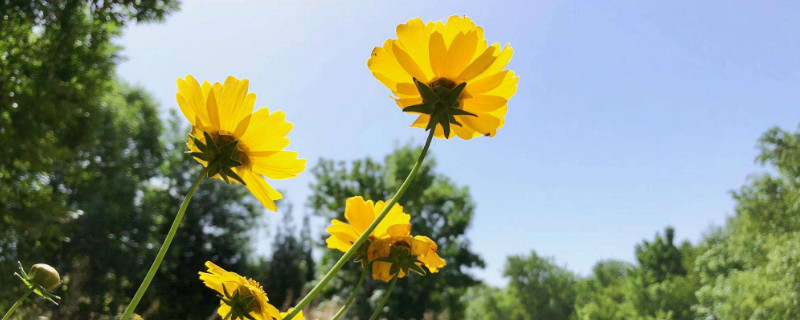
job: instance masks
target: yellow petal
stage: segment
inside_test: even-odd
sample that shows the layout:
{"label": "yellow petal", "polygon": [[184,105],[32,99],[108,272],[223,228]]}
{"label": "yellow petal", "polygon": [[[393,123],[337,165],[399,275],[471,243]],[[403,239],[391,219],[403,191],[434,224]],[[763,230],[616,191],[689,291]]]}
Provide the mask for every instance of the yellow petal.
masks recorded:
{"label": "yellow petal", "polygon": [[217,130],[221,129],[220,128],[218,107],[217,102],[216,96],[214,90],[211,90],[208,94],[207,98],[206,103],[207,108],[210,119],[210,125]]}
{"label": "yellow petal", "polygon": [[218,313],[222,319],[230,313],[231,309],[231,307],[226,304],[222,302],[220,302],[220,306],[218,310]]}
{"label": "yellow petal", "polygon": [[462,123],[462,126],[455,125],[451,125],[451,130],[454,131],[457,136],[462,139],[467,140],[481,135],[482,134],[478,133]]}
{"label": "yellow petal", "polygon": [[474,130],[479,132],[483,135],[487,136],[492,137],[496,134],[496,131],[500,125],[500,121],[496,118],[490,115],[484,113],[480,115],[476,118],[471,116],[456,116],[456,119],[461,123],[468,126]]}
{"label": "yellow petal", "polygon": [[194,111],[196,118],[199,118],[200,122],[209,125],[211,124],[206,106],[206,97],[202,92],[201,88],[197,81],[191,75],[187,75],[185,80],[183,79],[177,79],[178,93],[182,95],[188,104]]}
{"label": "yellow petal", "polygon": [[493,95],[503,97],[509,99],[516,93],[518,85],[519,77],[514,76],[514,73],[509,73],[500,85],[493,89],[482,94],[489,95]]}
{"label": "yellow petal", "polygon": [[276,152],[271,152],[264,155],[257,153],[249,153],[248,155],[254,171],[269,178],[277,180],[296,177],[300,173],[305,170],[306,159],[298,159],[298,153],[291,151],[280,151]]}
{"label": "yellow petal", "polygon": [[451,15],[443,26],[443,33],[446,43],[452,43],[454,39],[458,34],[467,33],[475,29],[475,25],[469,18],[464,16]]}
{"label": "yellow petal", "polygon": [[392,46],[392,40],[388,39],[384,43],[383,47],[378,47],[374,48],[370,58],[367,62],[368,67],[373,73],[382,75],[390,83],[383,83],[391,89],[397,83],[411,81],[411,77],[402,67],[394,56]]}
{"label": "yellow petal", "polygon": [[176,100],[183,115],[189,120],[193,127],[198,126],[197,121],[198,123],[198,118],[193,106],[189,104],[185,97],[179,92],[176,95]]}
{"label": "yellow petal", "polygon": [[252,119],[252,111],[254,107],[255,103],[256,97],[255,93],[249,93],[244,99],[242,103],[242,107],[240,111],[240,117],[233,132],[233,136],[238,139],[242,137],[249,127],[250,120]]}
{"label": "yellow petal", "polygon": [[289,143],[289,139],[285,137],[291,130],[293,125],[285,120],[285,113],[281,111],[270,113],[268,108],[262,108],[255,112],[250,118],[249,124],[245,132],[239,139],[243,149],[249,153],[275,151],[283,150]]}
{"label": "yellow petal", "polygon": [[402,47],[420,68],[427,78],[432,78],[433,74],[429,57],[429,37],[424,23],[421,19],[418,18],[409,20],[406,24],[399,24],[396,30],[398,41],[402,43]]}
{"label": "yellow petal", "polygon": [[486,69],[482,75],[478,76],[475,80],[479,80],[485,77],[493,75],[502,71],[506,67],[510,60],[513,54],[513,50],[508,43],[500,52],[495,60],[490,67]]}
{"label": "yellow petal", "polygon": [[352,247],[352,243],[341,240],[339,237],[335,236],[331,236],[326,239],[326,243],[328,248],[330,249],[334,249],[338,250],[342,252],[346,252]]}
{"label": "yellow petal", "polygon": [[392,51],[394,55],[398,62],[408,74],[420,81],[424,82],[428,82],[429,80],[425,73],[413,59],[402,47],[401,43],[398,41],[394,41],[392,44]]}
{"label": "yellow petal", "polygon": [[375,280],[380,280],[386,282],[391,281],[393,277],[390,273],[391,263],[386,262],[382,261],[375,261],[372,265],[372,275]]}
{"label": "yellow petal", "polygon": [[345,217],[359,234],[365,231],[374,220],[375,218],[372,201],[366,201],[360,196],[347,198],[345,210]]}
{"label": "yellow petal", "polygon": [[478,57],[473,61],[458,75],[456,83],[467,82],[480,75],[488,69],[494,62],[498,58],[495,54],[499,49],[499,45],[493,45],[487,49]]}
{"label": "yellow petal", "polygon": [[229,75],[222,86],[219,98],[219,114],[221,130],[226,132],[233,133],[239,121],[246,116],[242,113],[250,114],[252,110],[243,111],[243,102],[249,86],[249,82],[247,79],[239,80]]}
{"label": "yellow petal", "polygon": [[369,247],[367,251],[367,258],[369,261],[373,261],[377,259],[387,257],[390,255],[391,251],[390,241],[386,239],[382,240],[378,240],[373,242]]}
{"label": "yellow petal", "polygon": [[392,225],[387,228],[387,233],[392,237],[399,237],[406,236],[410,235],[411,228],[411,224],[394,224],[396,225]]}
{"label": "yellow petal", "polygon": [[439,32],[434,32],[431,36],[429,46],[429,58],[433,73],[435,77],[440,77],[444,75],[449,73],[449,70],[445,70],[444,67],[445,65],[444,60],[447,56],[447,50],[446,45],[444,41],[443,35]]}
{"label": "yellow petal", "polygon": [[457,77],[471,61],[473,55],[477,48],[478,39],[477,34],[474,30],[468,33],[456,35],[451,46],[448,50],[448,56],[446,61],[448,73],[444,75],[450,79],[456,79]]}
{"label": "yellow petal", "polygon": [[506,105],[508,100],[502,97],[495,96],[491,95],[480,95],[468,99],[464,99],[464,109],[470,112],[475,113],[479,113],[490,112],[496,110],[501,107]]}
{"label": "yellow petal", "polygon": [[[376,238],[389,238],[388,228],[394,225],[401,224],[408,224],[410,221],[410,215],[403,212],[403,207],[396,203],[390,210],[382,221],[377,226],[372,234]],[[373,216],[376,217],[384,210],[386,203],[382,201],[378,201],[374,206],[373,211]]]}
{"label": "yellow petal", "polygon": [[[505,81],[512,79],[514,75],[513,71],[508,70],[501,72],[481,78],[480,80],[468,81],[464,91],[468,92],[472,96],[488,92],[498,87]],[[503,96],[508,99],[511,96]]]}
{"label": "yellow petal", "polygon": [[273,212],[277,212],[277,209],[274,200],[278,200],[282,198],[281,194],[270,186],[259,174],[249,170],[238,169],[237,173],[244,181],[248,189],[260,202],[264,207]]}

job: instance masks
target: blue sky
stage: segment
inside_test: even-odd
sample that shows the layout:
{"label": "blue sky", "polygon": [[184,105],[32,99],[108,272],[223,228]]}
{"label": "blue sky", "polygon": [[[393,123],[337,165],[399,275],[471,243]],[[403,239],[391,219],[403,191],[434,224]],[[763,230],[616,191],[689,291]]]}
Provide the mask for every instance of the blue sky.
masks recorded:
{"label": "blue sky", "polygon": [[[353,1],[348,3],[293,1],[235,1],[227,6],[215,1],[187,2],[163,24],[131,26],[120,40],[126,60],[117,68],[121,77],[150,91],[165,108],[175,109],[175,79],[189,73],[202,80],[222,81],[227,74],[250,79],[250,89],[258,94],[257,105],[285,110],[295,126],[290,147],[314,164],[319,157],[347,160],[369,156],[382,159],[399,142],[423,142],[424,131],[407,127],[414,117],[402,113],[388,97],[390,92],[372,77],[365,64],[373,47],[394,36],[395,26],[414,17],[436,21],[454,14],[465,14],[484,27],[489,42],[510,43],[516,51],[509,67],[520,76],[519,90],[510,101],[505,127],[492,139],[435,141],[432,147],[440,172],[469,187],[478,207],[469,235],[473,248],[487,260],[487,269],[474,272],[491,284],[503,285],[502,269],[506,256],[536,251],[581,274],[588,274],[596,260],[612,258],[633,261],[633,245],[672,224],[679,238],[696,242],[711,224],[721,225],[734,208],[729,191],[744,184],[749,174],[761,170],[754,162],[758,136],[773,125],[795,130],[800,120],[800,3],[785,1],[603,1]],[[303,213],[311,176],[308,171],[296,179],[274,182],[275,186],[287,192],[298,216]],[[270,238],[265,237],[255,245],[261,253],[268,251]],[[314,220],[315,228],[324,228],[326,221]],[[265,219],[279,221],[279,215],[269,214]]]}

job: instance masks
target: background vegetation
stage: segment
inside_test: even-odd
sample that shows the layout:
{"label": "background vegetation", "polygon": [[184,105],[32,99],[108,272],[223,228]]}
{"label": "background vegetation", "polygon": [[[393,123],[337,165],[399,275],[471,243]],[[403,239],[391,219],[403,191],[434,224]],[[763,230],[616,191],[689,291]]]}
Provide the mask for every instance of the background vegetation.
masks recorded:
{"label": "background vegetation", "polygon": [[[54,319],[109,319],[118,313],[135,291],[167,230],[168,225],[199,166],[183,154],[186,129],[175,115],[164,118],[151,97],[140,88],[132,87],[114,76],[120,50],[112,41],[127,24],[159,21],[178,8],[176,1],[77,0],[27,1],[0,0],[0,195],[0,314],[20,295],[18,281],[11,275],[21,260],[26,266],[42,261],[55,265],[65,281],[57,293],[64,298],[59,308],[40,302],[29,303],[18,317],[24,320],[43,313]],[[435,158],[427,160],[402,202],[412,215],[415,232],[433,237],[449,265],[438,274],[401,279],[385,314],[390,319],[660,319],[800,319],[800,152],[800,133],[773,128],[762,136],[758,161],[769,167],[768,173],[756,175],[733,195],[737,209],[724,226],[711,228],[699,244],[677,243],[671,227],[634,247],[637,262],[599,261],[590,276],[579,276],[538,253],[508,257],[504,273],[510,283],[504,289],[482,285],[469,271],[484,266],[483,260],[471,248],[465,234],[476,208],[467,189],[436,172]],[[242,188],[230,188],[217,181],[206,181],[193,201],[172,249],[139,309],[145,319],[204,319],[212,315],[218,302],[215,296],[203,287],[196,274],[207,259],[260,280],[276,305],[286,308],[299,298],[341,253],[325,250],[316,260],[312,250],[322,247],[324,234],[311,234],[308,216],[297,226],[291,217],[291,204],[283,203],[284,218],[273,239],[271,257],[256,257],[250,244],[264,210]],[[309,171],[315,177],[309,202],[311,214],[328,219],[342,217],[344,198],[359,194],[371,199],[387,199],[405,176],[419,149],[404,144],[380,161],[367,158],[346,163],[323,159]],[[369,280],[349,315],[363,319],[369,313],[382,285]],[[342,302],[359,272],[351,263],[333,283],[325,297]]]}

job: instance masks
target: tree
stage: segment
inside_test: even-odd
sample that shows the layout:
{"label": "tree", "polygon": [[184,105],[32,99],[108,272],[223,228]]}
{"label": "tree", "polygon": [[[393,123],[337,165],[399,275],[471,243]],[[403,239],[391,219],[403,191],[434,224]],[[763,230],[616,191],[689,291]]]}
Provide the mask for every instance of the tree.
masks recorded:
{"label": "tree", "polygon": [[636,267],[629,263],[616,260],[605,260],[597,263],[593,268],[593,273],[589,278],[580,280],[577,285],[576,309],[575,318],[585,320],[624,320],[636,318],[636,311],[632,305],[626,301],[626,284],[629,280]]}
{"label": "tree", "polygon": [[519,300],[504,289],[483,285],[478,285],[470,288],[463,298],[466,306],[465,315],[465,320],[509,320],[515,309],[520,309]]}
{"label": "tree", "polygon": [[669,277],[675,275],[685,275],[687,272],[683,264],[683,258],[679,249],[674,244],[674,228],[668,226],[665,230],[665,236],[663,237],[657,233],[655,239],[652,243],[646,240],[641,244],[637,245],[635,249],[635,254],[641,268],[641,273],[645,281],[649,283],[665,281]]}
{"label": "tree", "polygon": [[[106,1],[50,0],[1,0],[0,5],[0,124],[0,144],[3,148],[0,166],[0,274],[11,275],[18,259],[24,262],[48,262],[58,266],[56,254],[64,244],[77,239],[66,234],[65,226],[87,211],[82,208],[97,205],[100,198],[75,195],[91,180],[117,169],[122,171],[102,182],[133,183],[146,180],[152,175],[160,154],[158,139],[161,126],[153,121],[157,119],[139,90],[128,90],[113,80],[118,49],[111,41],[128,22],[147,22],[160,20],[177,7],[177,2],[169,0],[138,1],[116,0]],[[12,277],[2,277],[1,308],[20,292],[18,284]],[[126,185],[108,194],[126,206],[134,196]]]}
{"label": "tree", "polygon": [[310,236],[310,222],[308,216],[304,216],[302,227],[298,234],[293,222],[291,205],[284,201],[282,207],[284,214],[278,228],[272,244],[272,256],[268,259],[261,259],[250,267],[251,271],[247,274],[260,281],[273,304],[282,310],[286,310],[297,303],[305,293],[304,286],[313,279],[315,274],[315,264],[312,254],[312,240]]}
{"label": "tree", "polygon": [[504,270],[504,276],[509,278],[508,290],[519,302],[520,307],[514,310],[509,319],[528,320],[539,319],[566,320],[570,318],[574,310],[575,299],[576,295],[575,288],[576,276],[569,271],[555,264],[552,258],[541,257],[534,250],[527,256],[512,256],[508,258]]}
{"label": "tree", "polygon": [[[471,250],[465,232],[470,225],[475,208],[467,188],[458,186],[449,179],[434,171],[436,164],[434,158],[429,155],[421,166],[417,175],[403,197],[399,202],[411,216],[411,222],[414,233],[428,236],[439,245],[439,254],[447,261],[447,266],[435,274],[429,274],[423,277],[413,275],[400,280],[389,302],[389,312],[383,314],[390,319],[421,319],[426,312],[447,313],[454,319],[463,318],[464,307],[461,298],[468,288],[479,282],[465,270],[484,266],[483,260]],[[315,180],[312,184],[313,193],[309,198],[310,207],[315,215],[331,219],[343,219],[345,199],[352,196],[361,196],[369,200],[386,200],[390,198],[408,174],[420,151],[419,147],[406,145],[398,148],[386,157],[383,164],[368,158],[354,161],[350,164],[322,159],[312,170]],[[362,319],[368,318],[373,310],[369,302],[376,290],[385,288],[386,284],[367,280],[350,312]],[[328,287],[342,293],[342,300],[351,291],[360,273],[358,264],[348,263]],[[340,256],[339,252],[325,249],[320,270],[327,270]],[[329,290],[328,296],[335,294]]]}
{"label": "tree", "polygon": [[[185,128],[173,120],[168,133],[162,136],[168,143],[162,152],[165,156],[155,177],[136,183],[129,181],[119,182],[118,176],[126,177],[130,174],[123,169],[114,167],[108,170],[114,170],[96,178],[75,194],[91,199],[83,209],[84,213],[63,227],[67,236],[72,240],[62,246],[59,259],[67,288],[61,305],[53,316],[54,319],[110,319],[124,308],[135,291],[154,257],[185,194],[203,167],[185,154]],[[199,188],[188,209],[182,225],[152,285],[137,311],[148,319],[205,318],[214,312],[219,299],[198,280],[197,272],[204,269],[204,261],[212,261],[233,270],[245,269],[249,254],[248,233],[263,210],[244,188],[236,186],[230,187],[219,181],[206,180]],[[109,148],[125,154],[125,149]]]}
{"label": "tree", "polygon": [[796,267],[800,262],[800,174],[800,132],[789,132],[776,127],[765,133],[760,140],[759,147],[761,152],[756,161],[772,168],[774,173],[754,175],[748,184],[732,194],[736,202],[735,215],[730,218],[725,226],[714,230],[706,236],[702,245],[705,250],[699,255],[697,265],[702,285],[697,294],[699,300],[695,308],[700,316],[706,319],[791,319],[800,318],[800,303],[796,297],[800,294],[800,270]]}

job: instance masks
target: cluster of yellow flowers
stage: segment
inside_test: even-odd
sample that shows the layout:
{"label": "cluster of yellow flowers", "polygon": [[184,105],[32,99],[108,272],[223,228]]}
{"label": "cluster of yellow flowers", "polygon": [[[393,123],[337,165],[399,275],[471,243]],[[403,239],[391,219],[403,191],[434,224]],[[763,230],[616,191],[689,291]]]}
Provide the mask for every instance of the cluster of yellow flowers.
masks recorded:
{"label": "cluster of yellow flowers", "polygon": [[[294,308],[282,313],[270,304],[266,293],[256,281],[225,270],[211,262],[206,262],[207,272],[200,272],[200,279],[220,296],[219,314],[224,320],[248,319],[252,320],[303,319],[302,310],[351,258],[362,265],[362,278],[348,301],[332,319],[340,318],[351,302],[369,270],[374,279],[392,283],[371,319],[377,318],[397,280],[413,272],[423,275],[436,272],[447,264],[437,253],[437,244],[425,235],[412,236],[411,218],[397,202],[417,172],[434,137],[446,139],[456,136],[466,140],[481,136],[493,137],[504,124],[508,101],[516,92],[518,79],[514,72],[505,69],[512,55],[512,48],[488,43],[482,29],[466,17],[452,16],[445,22],[424,22],[418,17],[396,27],[397,39],[386,40],[383,46],[374,49],[367,63],[375,78],[392,91],[396,103],[404,111],[418,116],[411,126],[425,129],[429,134],[419,158],[396,194],[387,201],[374,201],[357,196],[347,199],[344,215],[347,222],[334,219],[326,230],[330,235],[326,242],[329,248],[345,252],[341,258]],[[135,295],[122,316],[122,320],[130,320],[138,303],[152,280],[174,237],[191,198],[202,180],[207,177],[245,185],[266,209],[277,211],[275,201],[283,196],[263,179],[283,179],[295,177],[305,169],[306,159],[299,159],[296,152],[283,150],[289,145],[288,134],[293,127],[282,111],[271,112],[266,106],[253,112],[256,96],[248,92],[249,82],[229,76],[223,83],[198,82],[190,75],[177,80],[176,99],[181,111],[193,126],[187,144],[190,154],[206,168],[190,189],[155,260]],[[31,285],[32,289],[44,295],[45,289]],[[33,278],[26,275],[22,279],[30,284]]]}
{"label": "cluster of yellow flowers", "polygon": [[[289,310],[283,313],[270,304],[266,294],[258,283],[207,262],[208,272],[200,272],[200,279],[222,297],[218,313],[225,319],[303,319],[302,308],[340,267],[351,258],[361,263],[365,273],[370,269],[373,279],[391,283],[413,272],[423,275],[436,272],[447,264],[437,253],[438,245],[431,239],[423,235],[412,236],[411,217],[396,203],[427,152],[431,137],[448,139],[454,136],[469,139],[479,136],[494,136],[503,125],[507,109],[507,102],[516,91],[518,79],[511,70],[504,70],[512,55],[512,49],[507,45],[501,49],[499,44],[488,45],[483,35],[483,29],[466,17],[452,16],[445,23],[440,21],[424,23],[419,17],[397,27],[397,39],[389,39],[380,47],[375,48],[367,64],[375,77],[393,92],[395,102],[403,111],[419,115],[412,125],[430,131],[425,147],[416,166],[394,198],[388,202],[367,200],[358,195],[347,199],[344,215],[347,222],[334,219],[326,231],[331,235],[326,240],[328,247],[346,253],[342,259],[298,305],[298,311]],[[281,194],[264,181],[263,177],[278,179],[294,177],[305,169],[305,160],[297,158],[297,153],[283,150],[290,143],[286,136],[292,127],[281,111],[270,113],[266,107],[252,113],[256,95],[247,91],[249,81],[228,77],[223,84],[205,82],[201,85],[191,76],[178,80],[177,100],[182,112],[193,125],[192,134],[188,146],[195,158],[207,167],[206,176],[244,184],[266,208],[276,211],[274,200],[281,199]]]}
{"label": "cluster of yellow flowers", "polygon": [[[434,274],[445,265],[445,261],[437,255],[437,244],[429,238],[424,236],[411,236],[410,216],[403,212],[402,206],[396,205],[391,208],[386,216],[367,237],[366,254],[357,255],[358,259],[363,259],[372,264],[372,274],[374,279],[389,282],[395,276],[402,278],[407,274],[409,270],[424,275],[423,265]],[[349,198],[346,203],[345,217],[350,224],[334,219],[331,225],[325,230],[331,235],[326,241],[329,248],[346,252],[351,249],[353,244],[376,219],[387,205],[382,201],[365,201],[361,196]]]}

